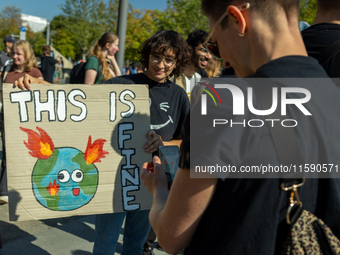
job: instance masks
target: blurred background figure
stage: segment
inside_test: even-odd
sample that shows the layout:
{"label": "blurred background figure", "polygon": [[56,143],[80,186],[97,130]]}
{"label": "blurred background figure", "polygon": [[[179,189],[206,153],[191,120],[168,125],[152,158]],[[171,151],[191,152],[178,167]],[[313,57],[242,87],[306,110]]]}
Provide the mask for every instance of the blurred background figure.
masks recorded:
{"label": "blurred background figure", "polygon": [[131,72],[131,74],[137,74],[138,73],[138,69],[136,65],[136,62],[132,62],[129,67],[129,68]]}
{"label": "blurred background figure", "polygon": [[20,40],[13,44],[13,47],[11,52],[12,64],[10,69],[8,73],[4,72],[3,75],[3,81],[6,83],[13,83],[13,82],[26,74],[39,79],[43,79],[43,75],[38,68],[38,63],[31,46],[28,41]]}
{"label": "blurred background figure", "polygon": [[63,79],[63,67],[64,65],[62,57],[60,57],[57,64],[57,70],[59,78],[59,79]]}
{"label": "blurred background figure", "polygon": [[225,78],[230,77],[228,78],[232,77],[235,78],[237,77],[235,73],[235,71],[233,67],[228,67],[230,68],[223,68],[221,71],[221,75],[219,76]]}
{"label": "blurred background figure", "polygon": [[130,68],[126,68],[125,71],[125,75],[130,75],[131,73],[131,72]]}
{"label": "blurred background figure", "polygon": [[219,77],[221,74],[221,70],[220,72],[221,66],[221,62],[218,60],[214,58],[211,58],[209,61],[205,71],[207,72],[208,76],[208,78]]}
{"label": "blurred background figure", "polygon": [[40,70],[43,76],[43,79],[51,83],[53,82],[53,76],[55,69],[55,62],[54,58],[51,57],[51,49],[49,45],[44,45],[42,51],[41,61],[41,65]]}
{"label": "blurred background figure", "polygon": [[300,21],[299,23],[299,27],[300,31],[302,31],[308,28],[309,27],[311,26],[306,22],[304,21]]}
{"label": "blurred background figure", "polygon": [[12,47],[14,42],[16,41],[14,37],[10,36],[6,36],[4,40],[5,48],[4,50],[0,52],[0,76],[2,72],[4,67],[6,64],[6,62],[10,60],[10,56]]}
{"label": "blurred background figure", "polygon": [[[118,46],[119,40],[117,36],[111,32],[106,32],[96,43],[91,50],[92,56],[87,60],[85,68],[85,75],[84,84],[98,84],[117,76],[121,76],[121,72],[119,68],[114,55],[119,50]],[[106,61],[107,58],[111,61],[112,69],[110,68]]]}

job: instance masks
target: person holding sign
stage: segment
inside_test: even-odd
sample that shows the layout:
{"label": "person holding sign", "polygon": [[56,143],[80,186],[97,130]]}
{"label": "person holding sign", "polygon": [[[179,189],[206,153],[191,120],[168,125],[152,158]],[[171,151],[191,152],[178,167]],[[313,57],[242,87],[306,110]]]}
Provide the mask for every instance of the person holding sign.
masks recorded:
{"label": "person holding sign", "polygon": [[[184,90],[169,80],[169,76],[176,75],[178,76],[182,68],[188,64],[189,60],[187,53],[187,45],[185,41],[177,32],[169,30],[161,30],[145,41],[142,45],[139,53],[141,54],[140,61],[143,66],[147,68],[147,72],[122,76],[108,80],[103,83],[110,84],[149,84],[150,110],[150,117],[151,129],[147,135],[148,141],[144,147],[146,152],[153,153],[157,151],[159,146],[166,145],[177,145],[181,142],[180,138],[180,134],[183,121],[189,110],[189,101]],[[142,254],[143,246],[150,228],[150,224],[148,218],[149,211],[129,211],[121,213],[97,215],[96,220],[96,230],[93,254],[112,254],[114,253],[123,221],[126,216],[122,254]]]}
{"label": "person holding sign", "polygon": [[43,80],[43,76],[38,67],[38,63],[34,54],[34,52],[29,42],[23,40],[19,40],[13,44],[11,55],[12,61],[13,59],[12,65],[8,73],[3,72],[3,83],[12,83],[26,74],[28,74],[33,77],[38,79]]}
{"label": "person holding sign", "polygon": [[[23,40],[19,40],[14,43],[11,51],[12,65],[8,71],[4,70],[2,73],[1,80],[5,83],[12,83],[18,79],[26,74],[36,78],[38,80],[43,81],[43,76],[38,68],[38,64],[36,59],[32,48],[28,42]],[[0,177],[0,199],[2,202],[6,202],[8,193],[7,188],[7,175],[5,155],[5,142],[3,142],[3,159],[1,164]],[[3,113],[1,110],[1,127],[2,137],[4,140]]]}
{"label": "person holding sign", "polygon": [[[189,111],[190,104],[187,95],[183,89],[169,80],[169,76],[178,76],[183,68],[189,63],[188,50],[186,42],[177,32],[170,30],[161,30],[145,41],[140,48],[140,63],[148,70],[144,73],[133,74],[117,77],[107,80],[102,84],[145,84],[149,85],[150,115],[151,130],[146,135],[147,141],[144,146],[145,151],[151,154],[155,154],[159,146],[178,145],[182,142],[180,136],[182,124]],[[97,215],[96,218],[95,239],[93,251],[94,254],[114,254],[122,224],[126,216],[124,231],[124,242],[121,254],[142,254],[144,244],[150,228],[150,224],[148,218],[149,210],[140,211],[138,210],[133,211],[126,210],[126,212]],[[14,86],[17,86],[22,89],[30,89],[32,83],[42,84],[46,82],[27,75],[14,82]]]}

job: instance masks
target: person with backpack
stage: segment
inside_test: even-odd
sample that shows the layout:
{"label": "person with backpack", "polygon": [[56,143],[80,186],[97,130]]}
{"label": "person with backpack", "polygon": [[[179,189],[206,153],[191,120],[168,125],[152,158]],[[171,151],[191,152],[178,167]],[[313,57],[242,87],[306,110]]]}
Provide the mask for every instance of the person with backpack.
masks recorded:
{"label": "person with backpack", "polygon": [[[106,32],[96,43],[91,50],[92,55],[87,61],[85,67],[85,71],[84,84],[99,84],[111,78],[121,75],[121,72],[115,59],[114,55],[119,49],[118,47],[119,39],[116,35],[110,32]],[[106,58],[111,61],[113,70],[109,67],[107,61],[106,63]]]}
{"label": "person with backpack", "polygon": [[[70,84],[99,84],[111,78],[122,75],[114,56],[118,49],[119,39],[116,35],[111,32],[105,32],[102,36],[94,45],[91,50],[91,56],[86,62],[82,62],[74,66],[70,74]],[[110,66],[107,60],[111,62]]]}

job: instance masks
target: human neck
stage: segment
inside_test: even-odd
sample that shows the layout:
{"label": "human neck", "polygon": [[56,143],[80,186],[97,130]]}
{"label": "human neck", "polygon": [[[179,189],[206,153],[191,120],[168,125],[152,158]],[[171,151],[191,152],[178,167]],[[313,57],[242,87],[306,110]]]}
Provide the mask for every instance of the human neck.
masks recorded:
{"label": "human neck", "polygon": [[16,72],[20,73],[24,72],[24,68],[21,64],[21,66],[15,66],[14,69]]}
{"label": "human neck", "polygon": [[197,71],[193,64],[191,63],[185,67],[184,70],[184,74],[187,78],[191,78]]}
{"label": "human neck", "polygon": [[250,31],[248,38],[243,38],[249,40],[247,45],[250,45],[250,49],[243,54],[244,61],[248,61],[248,67],[242,75],[244,77],[254,74],[260,67],[269,62],[276,59],[286,56],[298,55],[301,56],[308,56],[299,30],[298,28],[297,21],[287,25],[287,19],[286,24],[279,26],[275,28],[270,28],[268,24],[267,25],[260,22],[254,30],[255,32]]}
{"label": "human neck", "polygon": [[10,47],[6,46],[5,50],[3,50],[7,53],[10,53],[11,51]]}
{"label": "human neck", "polygon": [[330,11],[326,11],[318,10],[316,16],[315,21],[314,19],[313,25],[317,24],[326,23],[339,24],[340,26],[340,19],[339,12],[335,11],[334,12]]}
{"label": "human neck", "polygon": [[167,81],[168,77],[165,78],[161,80],[155,80],[153,76],[151,76],[150,71],[149,73],[149,69],[146,73],[144,73],[148,78],[158,83],[165,83]]}
{"label": "human neck", "polygon": [[109,51],[105,50],[101,52],[103,53],[102,54],[105,60],[106,56],[107,58],[108,53],[108,52]]}

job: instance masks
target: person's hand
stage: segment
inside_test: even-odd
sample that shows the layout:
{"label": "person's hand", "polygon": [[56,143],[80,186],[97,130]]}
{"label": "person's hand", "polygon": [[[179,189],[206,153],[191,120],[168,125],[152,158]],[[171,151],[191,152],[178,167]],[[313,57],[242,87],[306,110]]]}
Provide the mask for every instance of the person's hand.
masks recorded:
{"label": "person's hand", "polygon": [[115,58],[115,56],[114,55],[110,56],[112,55],[107,55],[106,58],[108,59],[112,62],[116,61]]}
{"label": "person's hand", "polygon": [[143,164],[143,167],[141,173],[141,177],[143,180],[143,184],[146,186],[150,193],[154,194],[156,188],[159,187],[164,187],[162,188],[168,189],[167,177],[166,176],[164,169],[162,168],[160,159],[157,155],[153,157],[153,162],[147,162]]}
{"label": "person's hand", "polygon": [[15,81],[14,81],[13,85],[14,87],[18,87],[23,90],[28,89],[26,90],[30,90],[31,88],[31,84],[33,83],[38,84],[36,83],[40,83],[38,78],[35,78],[27,74],[24,75],[24,76]]}
{"label": "person's hand", "polygon": [[149,140],[145,143],[144,148],[146,152],[152,153],[156,151],[157,151],[158,147],[164,145],[160,135],[157,135],[154,130],[149,130],[147,134],[147,139]]}

